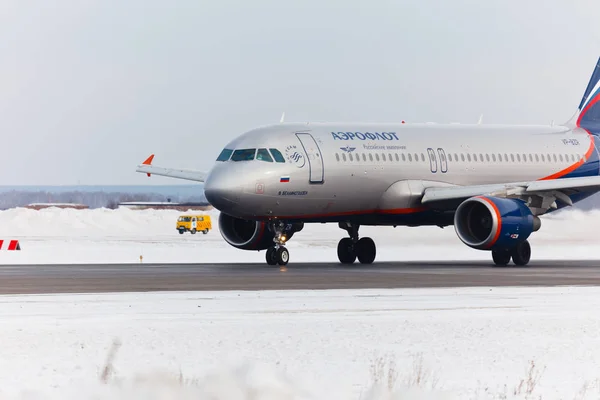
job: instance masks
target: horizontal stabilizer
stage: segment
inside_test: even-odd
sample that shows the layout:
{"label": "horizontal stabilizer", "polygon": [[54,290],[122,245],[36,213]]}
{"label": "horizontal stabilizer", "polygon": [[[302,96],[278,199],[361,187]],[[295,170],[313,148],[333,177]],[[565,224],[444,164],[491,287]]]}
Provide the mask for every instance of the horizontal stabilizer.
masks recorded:
{"label": "horizontal stabilizer", "polygon": [[151,174],[186,180],[201,182],[205,182],[207,173],[201,171],[185,169],[178,169],[155,166],[151,164],[154,158],[154,154],[153,154],[145,160],[142,164],[138,165],[136,172],[145,173],[149,176],[153,175]]}

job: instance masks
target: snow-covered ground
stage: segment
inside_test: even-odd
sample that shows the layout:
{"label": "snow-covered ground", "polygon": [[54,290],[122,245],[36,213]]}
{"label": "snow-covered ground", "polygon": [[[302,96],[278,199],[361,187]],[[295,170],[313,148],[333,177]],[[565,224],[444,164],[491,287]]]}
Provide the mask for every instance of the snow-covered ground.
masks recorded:
{"label": "snow-covered ground", "polygon": [[[460,399],[527,398],[513,395],[523,379],[522,393],[526,391],[528,377],[532,376],[534,398],[553,399],[599,398],[600,367],[600,288],[470,288],[466,289],[425,289],[170,293],[0,296],[0,399],[162,399],[263,400],[314,399],[333,400],[384,399],[368,395],[375,377],[383,377],[385,387],[390,364],[373,374],[370,367],[385,360],[395,362],[397,399]],[[116,338],[120,343],[107,384],[100,383],[109,348]],[[405,389],[418,390],[427,397],[408,396]],[[192,389],[191,397],[182,397],[182,388]],[[533,374],[529,374],[530,361],[534,362]],[[586,388],[588,397],[578,397]],[[181,375],[185,385],[177,383]],[[166,390],[164,398],[158,389]]]}
{"label": "snow-covered ground", "polygon": [[[126,209],[110,210],[106,209],[80,210],[51,208],[42,210],[14,209],[0,212],[0,240],[19,239],[22,251],[18,252],[0,251],[0,263],[120,263],[139,262],[140,254],[145,262],[195,262],[204,261],[227,262],[264,262],[264,253],[239,250],[228,245],[222,238],[218,229],[218,211],[211,211],[214,229],[207,234],[181,235],[175,230],[176,219],[181,213],[177,211],[134,210]],[[470,249],[459,241],[452,226],[442,229],[435,227],[361,227],[360,236],[370,236],[376,241],[378,248],[377,261],[410,260],[490,260],[489,253]],[[542,228],[531,236],[532,258],[600,258],[600,240],[597,233],[600,222],[600,211],[584,212],[574,210],[543,217]],[[295,235],[288,244],[292,262],[307,261],[337,262],[336,248],[338,240],[346,234],[334,224],[307,224],[303,230]]]}
{"label": "snow-covered ground", "polygon": [[[422,399],[486,399],[515,398],[571,399],[600,398],[600,288],[490,288],[232,292],[0,296],[0,400],[9,399],[145,399],[268,400],[309,399],[345,400]],[[0,212],[0,240],[20,239],[22,252],[0,251],[0,263],[138,262],[141,254],[144,262],[192,262],[196,261],[263,262],[264,254],[233,249],[224,242],[218,231],[216,212],[211,212],[215,228],[207,235],[180,235],[173,229],[179,212],[112,210],[17,209]],[[379,260],[488,259],[488,254],[469,249],[458,240],[452,228],[362,228],[361,233],[377,240]],[[599,258],[600,243],[597,239],[600,213],[574,211],[544,218],[542,229],[531,238],[535,258]],[[308,225],[288,243],[294,261],[336,261],[335,247],[343,232],[334,225]],[[378,377],[386,388],[390,371],[395,375],[396,397],[379,396],[369,391]],[[110,346],[116,338],[121,342],[107,383],[100,383]],[[533,387],[533,396],[527,397],[528,386]]]}

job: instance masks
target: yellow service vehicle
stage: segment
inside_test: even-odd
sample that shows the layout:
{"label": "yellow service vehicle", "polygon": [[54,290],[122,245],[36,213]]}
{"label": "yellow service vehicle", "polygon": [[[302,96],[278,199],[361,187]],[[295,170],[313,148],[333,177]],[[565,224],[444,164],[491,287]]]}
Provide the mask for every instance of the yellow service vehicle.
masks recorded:
{"label": "yellow service vehicle", "polygon": [[206,235],[210,229],[212,229],[211,219],[209,215],[181,215],[177,220],[176,229],[182,234],[187,231],[194,235],[197,231],[201,231]]}

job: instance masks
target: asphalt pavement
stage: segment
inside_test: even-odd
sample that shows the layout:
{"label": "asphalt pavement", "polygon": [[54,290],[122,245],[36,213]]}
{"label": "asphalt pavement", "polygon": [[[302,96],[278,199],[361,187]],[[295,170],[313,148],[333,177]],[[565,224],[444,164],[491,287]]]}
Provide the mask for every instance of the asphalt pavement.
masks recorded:
{"label": "asphalt pavement", "polygon": [[600,285],[600,260],[551,261],[535,260],[525,267],[496,267],[490,262],[378,262],[371,265],[356,264],[349,266],[332,263],[291,263],[285,268],[263,264],[95,264],[69,265],[0,265],[0,294],[87,293],[114,292],[258,290],[394,288],[470,287],[531,286]]}

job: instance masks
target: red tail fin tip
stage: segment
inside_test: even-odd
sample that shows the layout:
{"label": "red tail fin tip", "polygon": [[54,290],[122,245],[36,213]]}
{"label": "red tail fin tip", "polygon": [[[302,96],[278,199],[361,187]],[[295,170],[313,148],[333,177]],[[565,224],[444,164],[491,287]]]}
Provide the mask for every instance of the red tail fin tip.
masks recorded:
{"label": "red tail fin tip", "polygon": [[145,165],[151,165],[152,162],[155,155],[153,154],[152,154],[142,163]]}

